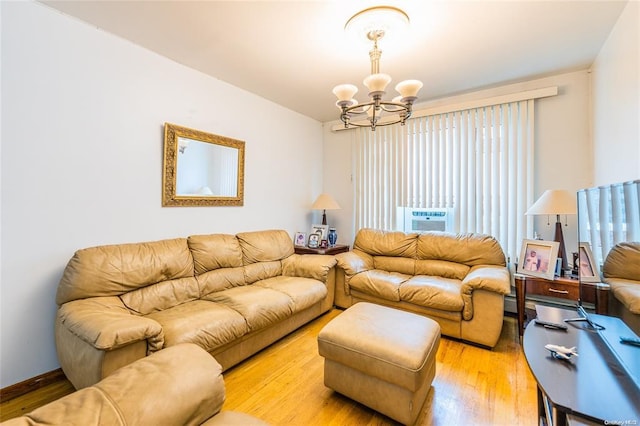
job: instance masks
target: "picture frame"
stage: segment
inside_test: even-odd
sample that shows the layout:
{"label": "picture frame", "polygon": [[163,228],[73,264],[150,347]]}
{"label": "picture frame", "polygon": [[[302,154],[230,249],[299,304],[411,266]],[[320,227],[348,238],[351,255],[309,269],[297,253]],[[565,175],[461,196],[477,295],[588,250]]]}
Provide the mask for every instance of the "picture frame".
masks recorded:
{"label": "picture frame", "polygon": [[316,233],[312,233],[309,235],[308,242],[308,247],[311,248],[318,248],[321,240],[320,238],[320,234]]}
{"label": "picture frame", "polygon": [[306,233],[302,232],[296,232],[294,238],[294,246],[299,247],[305,247],[307,243],[307,240]]}
{"label": "picture frame", "polygon": [[518,272],[527,275],[539,277],[553,280],[556,271],[559,243],[555,241],[534,240],[527,239],[523,240],[518,265]]}
{"label": "picture frame", "polygon": [[581,282],[588,282],[593,283],[601,281],[599,269],[594,259],[590,244],[586,242],[579,243],[578,265],[578,277]]}
{"label": "picture frame", "polygon": [[314,224],[312,226],[310,234],[316,233],[320,234],[320,240],[327,239],[328,231],[328,225]]}

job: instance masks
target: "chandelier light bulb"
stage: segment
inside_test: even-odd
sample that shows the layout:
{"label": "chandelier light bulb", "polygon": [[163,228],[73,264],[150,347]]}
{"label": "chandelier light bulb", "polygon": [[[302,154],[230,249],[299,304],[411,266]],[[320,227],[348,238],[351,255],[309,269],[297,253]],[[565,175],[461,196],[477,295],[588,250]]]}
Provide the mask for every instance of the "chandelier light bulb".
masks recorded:
{"label": "chandelier light bulb", "polygon": [[391,78],[389,75],[382,73],[378,73],[370,75],[364,79],[363,83],[369,90],[369,96],[373,96],[373,94],[384,94],[387,85],[391,82]]}

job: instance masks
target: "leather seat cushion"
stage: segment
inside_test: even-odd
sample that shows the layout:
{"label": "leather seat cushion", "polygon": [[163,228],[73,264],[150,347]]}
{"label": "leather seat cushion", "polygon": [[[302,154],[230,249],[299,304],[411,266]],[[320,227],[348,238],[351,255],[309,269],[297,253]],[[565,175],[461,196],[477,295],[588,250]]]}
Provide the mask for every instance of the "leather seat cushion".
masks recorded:
{"label": "leather seat cushion", "polygon": [[319,354],[325,358],[360,371],[366,374],[397,385],[413,392],[420,388],[424,383],[431,367],[435,366],[435,358],[440,339],[440,327],[435,321],[419,315],[366,302],[361,302],[354,305],[328,323],[321,331],[318,336]]}
{"label": "leather seat cushion", "polygon": [[400,300],[422,306],[448,311],[453,311],[458,312],[462,311],[464,304],[461,293],[461,281],[459,280],[433,276],[418,275],[413,277],[401,284],[399,291]]}
{"label": "leather seat cushion", "polygon": [[327,287],[322,283],[314,279],[288,276],[281,276],[259,281],[253,285],[256,286],[267,288],[281,292],[289,296],[294,301],[294,312],[299,312],[323,300],[327,294]]}
{"label": "leather seat cushion", "polygon": [[202,300],[196,300],[161,311],[150,314],[146,317],[153,319],[162,325],[165,339],[165,347],[172,346],[181,343],[194,343],[209,352],[248,333],[248,328],[243,316],[231,308],[225,305]]}
{"label": "leather seat cushion", "polygon": [[396,301],[400,301],[399,288],[401,284],[411,278],[411,276],[395,272],[390,272],[376,269],[356,274],[349,279],[349,286],[353,289],[368,294],[388,300]]}

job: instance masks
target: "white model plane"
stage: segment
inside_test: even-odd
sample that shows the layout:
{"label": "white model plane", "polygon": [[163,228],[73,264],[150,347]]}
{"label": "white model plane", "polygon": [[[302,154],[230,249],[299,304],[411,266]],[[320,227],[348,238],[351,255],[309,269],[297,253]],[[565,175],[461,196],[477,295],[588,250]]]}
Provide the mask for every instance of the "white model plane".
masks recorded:
{"label": "white model plane", "polygon": [[570,348],[563,346],[555,345],[551,344],[547,344],[544,348],[551,352],[552,356],[558,359],[569,360],[573,355],[578,356],[575,346]]}

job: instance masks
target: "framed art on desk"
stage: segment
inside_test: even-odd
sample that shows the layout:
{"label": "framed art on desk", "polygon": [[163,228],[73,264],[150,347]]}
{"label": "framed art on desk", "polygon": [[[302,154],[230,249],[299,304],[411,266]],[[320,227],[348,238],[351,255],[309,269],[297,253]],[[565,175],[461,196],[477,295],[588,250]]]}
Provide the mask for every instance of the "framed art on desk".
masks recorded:
{"label": "framed art on desk", "polygon": [[558,255],[559,243],[554,241],[530,240],[523,240],[518,267],[518,272],[527,275],[545,278],[550,280],[554,279],[556,268],[556,260]]}
{"label": "framed art on desk", "polygon": [[598,268],[593,256],[589,243],[583,242],[579,243],[578,268],[578,275],[581,282],[600,282],[600,276]]}

